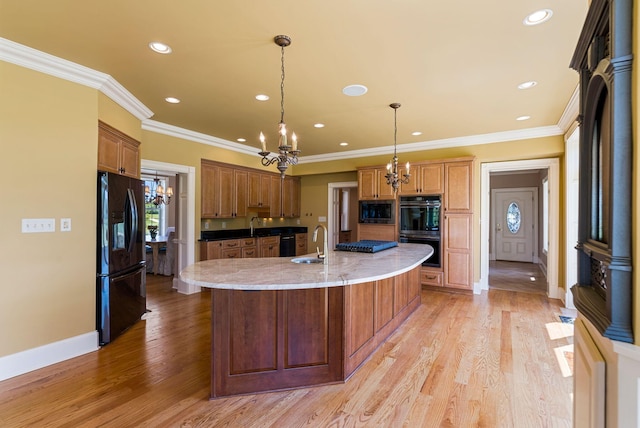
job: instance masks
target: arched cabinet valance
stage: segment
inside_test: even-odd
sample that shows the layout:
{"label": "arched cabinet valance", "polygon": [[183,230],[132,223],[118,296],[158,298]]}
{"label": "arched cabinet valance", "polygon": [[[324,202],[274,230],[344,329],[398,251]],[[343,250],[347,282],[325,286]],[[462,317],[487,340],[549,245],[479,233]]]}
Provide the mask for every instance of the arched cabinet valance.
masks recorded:
{"label": "arched cabinet valance", "polygon": [[632,264],[631,253],[632,219],[631,215],[632,181],[631,74],[632,0],[593,0],[570,66],[580,73],[580,119],[582,123],[580,141],[580,193],[578,243],[576,247],[578,254],[578,283],[571,289],[576,307],[606,338],[633,343],[632,318]]}

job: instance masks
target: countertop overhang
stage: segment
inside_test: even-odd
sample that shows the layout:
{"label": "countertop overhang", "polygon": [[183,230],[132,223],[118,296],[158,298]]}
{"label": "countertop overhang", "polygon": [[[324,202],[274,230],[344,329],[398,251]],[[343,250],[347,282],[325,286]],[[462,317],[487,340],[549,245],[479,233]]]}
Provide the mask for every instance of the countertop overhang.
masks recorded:
{"label": "countertop overhang", "polygon": [[[224,259],[201,261],[187,267],[180,272],[180,279],[188,284],[208,288],[244,290],[248,291],[302,289],[343,286],[373,281],[395,276],[408,271],[418,266],[432,255],[434,251],[430,245],[401,243],[397,247],[375,253],[367,253],[332,251],[328,253],[327,264],[294,264],[289,257]],[[307,255],[314,258],[314,253]]]}

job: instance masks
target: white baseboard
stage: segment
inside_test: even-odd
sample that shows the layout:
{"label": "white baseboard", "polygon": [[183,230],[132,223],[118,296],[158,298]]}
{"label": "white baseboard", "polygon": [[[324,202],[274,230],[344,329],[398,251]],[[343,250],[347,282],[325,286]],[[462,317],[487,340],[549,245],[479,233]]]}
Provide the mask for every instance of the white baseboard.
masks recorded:
{"label": "white baseboard", "polygon": [[0,381],[70,359],[99,349],[98,342],[98,331],[91,332],[20,352],[2,357],[0,357]]}

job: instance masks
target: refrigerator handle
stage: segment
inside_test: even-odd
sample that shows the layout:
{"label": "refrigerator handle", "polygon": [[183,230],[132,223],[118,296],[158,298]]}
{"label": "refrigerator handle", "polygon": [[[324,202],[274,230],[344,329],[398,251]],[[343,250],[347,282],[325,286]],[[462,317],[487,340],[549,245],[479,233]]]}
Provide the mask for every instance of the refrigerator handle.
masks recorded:
{"label": "refrigerator handle", "polygon": [[133,190],[129,188],[127,191],[127,200],[129,211],[130,217],[129,234],[129,241],[128,250],[132,252],[135,244],[138,231],[138,215],[137,204],[135,196]]}

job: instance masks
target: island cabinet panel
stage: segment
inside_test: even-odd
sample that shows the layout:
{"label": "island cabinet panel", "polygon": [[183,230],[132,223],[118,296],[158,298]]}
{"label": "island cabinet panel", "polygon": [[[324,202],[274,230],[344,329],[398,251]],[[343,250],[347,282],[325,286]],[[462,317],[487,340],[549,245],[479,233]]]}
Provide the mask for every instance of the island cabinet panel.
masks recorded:
{"label": "island cabinet panel", "polygon": [[344,378],[342,359],[343,339],[343,286],[319,289],[263,291],[212,290],[212,367],[211,398],[231,395],[270,391],[337,382]]}
{"label": "island cabinet panel", "polygon": [[235,375],[270,370],[277,370],[277,334],[276,330],[277,322],[277,297],[275,291],[266,291],[258,293],[253,292],[233,291],[229,297],[231,306],[237,309],[229,315],[229,371],[231,375]]}
{"label": "island cabinet panel", "polygon": [[[420,266],[397,276],[377,281],[351,285],[345,287],[345,318],[344,322],[345,336],[344,365],[345,379],[351,376],[362,363],[392,334],[421,303],[420,292]],[[401,302],[396,302],[399,297]]]}
{"label": "island cabinet panel", "polygon": [[329,334],[329,321],[327,317],[329,300],[328,299],[328,288],[320,288],[305,290],[290,290],[286,292],[285,337],[286,343],[285,368],[291,368],[316,365],[329,364],[328,338]]}

